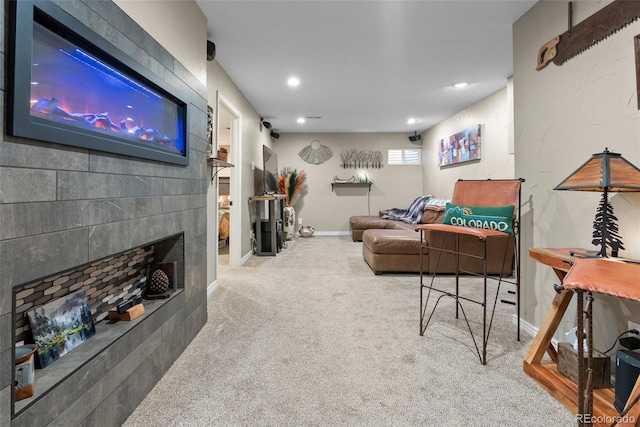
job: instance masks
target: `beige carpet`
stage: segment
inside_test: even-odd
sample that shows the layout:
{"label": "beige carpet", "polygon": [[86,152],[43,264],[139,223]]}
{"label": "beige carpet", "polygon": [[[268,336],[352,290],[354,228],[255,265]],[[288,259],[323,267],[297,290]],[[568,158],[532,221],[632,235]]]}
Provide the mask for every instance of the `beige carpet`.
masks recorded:
{"label": "beige carpet", "polygon": [[[254,257],[241,268],[221,268],[219,285],[208,301],[208,322],[201,332],[127,421],[126,426],[449,426],[575,426],[574,416],[522,372],[522,361],[531,339],[525,335],[522,342],[515,341],[514,307],[500,303],[489,343],[487,366],[481,366],[463,320],[454,319],[452,300],[446,299],[439,305],[432,323],[423,337],[419,336],[419,283],[417,275],[374,275],[361,257],[361,243],[354,243],[347,237],[315,237],[307,239],[298,238],[276,257]],[[468,316],[479,321],[480,306],[465,304]],[[452,279],[446,278],[442,286],[449,286]],[[474,321],[475,330],[482,325]]]}

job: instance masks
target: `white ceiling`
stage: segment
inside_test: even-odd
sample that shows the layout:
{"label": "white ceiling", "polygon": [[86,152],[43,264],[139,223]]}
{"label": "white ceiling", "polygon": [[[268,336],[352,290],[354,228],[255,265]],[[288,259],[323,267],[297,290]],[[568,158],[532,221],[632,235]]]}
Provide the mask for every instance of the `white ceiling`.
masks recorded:
{"label": "white ceiling", "polygon": [[[504,87],[512,71],[512,24],[534,4],[534,0],[406,1],[242,1],[196,0],[208,20],[208,39],[216,44],[216,60],[265,120],[271,122],[276,132],[420,132]],[[294,74],[302,83],[296,88],[289,88],[285,82]],[[451,85],[458,81],[468,81],[471,85],[464,89],[454,89]],[[300,124],[295,121],[299,117],[317,117]],[[409,118],[419,119],[416,124],[406,124]]]}

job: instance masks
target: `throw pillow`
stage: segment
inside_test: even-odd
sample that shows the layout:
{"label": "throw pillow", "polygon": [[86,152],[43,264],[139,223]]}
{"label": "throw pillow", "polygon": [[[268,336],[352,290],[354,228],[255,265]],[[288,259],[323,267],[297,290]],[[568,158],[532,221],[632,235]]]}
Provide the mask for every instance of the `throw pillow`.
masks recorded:
{"label": "throw pillow", "polygon": [[483,206],[462,206],[447,202],[444,217],[442,223],[460,226],[487,229],[492,229],[504,232],[509,234],[513,234],[513,223],[514,205],[489,207]]}

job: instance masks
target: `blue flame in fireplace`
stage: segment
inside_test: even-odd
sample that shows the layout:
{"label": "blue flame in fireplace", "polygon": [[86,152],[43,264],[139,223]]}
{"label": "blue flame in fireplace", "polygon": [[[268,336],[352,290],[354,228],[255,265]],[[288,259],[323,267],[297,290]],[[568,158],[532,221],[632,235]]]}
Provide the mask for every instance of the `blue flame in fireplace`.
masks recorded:
{"label": "blue flame in fireplace", "polygon": [[87,131],[116,136],[141,145],[148,145],[167,152],[185,155],[184,118],[181,106],[168,96],[164,96],[152,86],[137,79],[125,68],[90,53],[38,23],[34,23],[33,53],[31,71],[30,113],[33,117]]}
{"label": "blue flame in fireplace", "polygon": [[160,99],[160,95],[157,94],[113,68],[78,48],[75,48],[70,54],[62,49],[61,53],[69,55],[79,61],[111,78],[115,78],[121,83],[126,85],[133,90],[156,97]]}

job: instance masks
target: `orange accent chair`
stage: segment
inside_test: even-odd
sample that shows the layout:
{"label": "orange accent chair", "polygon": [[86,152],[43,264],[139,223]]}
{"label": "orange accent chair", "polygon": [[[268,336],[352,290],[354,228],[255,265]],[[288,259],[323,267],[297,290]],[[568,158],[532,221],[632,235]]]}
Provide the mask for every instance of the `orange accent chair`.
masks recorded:
{"label": "orange accent chair", "polygon": [[[423,253],[428,253],[430,258],[435,257],[436,266],[428,276],[424,274],[423,265],[420,266],[420,335],[423,336],[434,314],[439,303],[443,297],[453,297],[456,303],[456,318],[462,313],[476,349],[481,364],[486,365],[486,351],[501,285],[503,282],[515,285],[515,302],[508,300],[501,301],[516,305],[517,317],[517,340],[520,341],[520,210],[521,184],[525,179],[481,180],[458,180],[455,185],[451,203],[460,207],[471,207],[458,211],[471,212],[473,207],[492,208],[498,209],[513,206],[512,226],[507,232],[496,229],[476,228],[481,221],[451,221],[466,225],[438,224],[422,224],[417,227],[421,236],[421,261]],[[483,310],[481,351],[461,302],[465,301],[481,305]],[[452,257],[455,264],[455,293],[435,287],[439,262],[451,262]],[[483,298],[470,298],[460,295],[461,274],[483,277]],[[489,276],[487,266],[490,250],[499,250],[502,258],[502,274]],[[490,313],[488,311],[489,296],[488,280],[498,281]],[[429,304],[432,291],[441,294],[437,299],[428,316]],[[477,239],[478,245],[460,245],[460,239]],[[506,277],[505,271],[514,272],[513,277]],[[490,256],[495,258],[495,253]]]}

